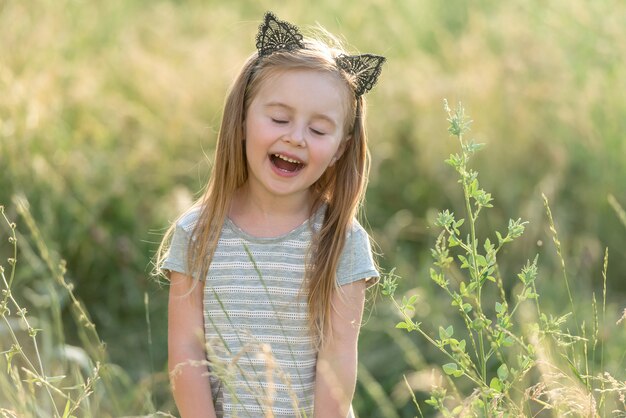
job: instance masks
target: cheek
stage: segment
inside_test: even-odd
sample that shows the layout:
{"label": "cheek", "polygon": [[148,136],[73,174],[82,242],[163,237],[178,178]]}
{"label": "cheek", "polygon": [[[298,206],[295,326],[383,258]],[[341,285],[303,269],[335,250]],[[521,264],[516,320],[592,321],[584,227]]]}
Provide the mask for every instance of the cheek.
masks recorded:
{"label": "cheek", "polygon": [[271,122],[268,118],[252,116],[244,126],[244,128],[247,134],[245,138],[252,137],[259,141],[267,141],[274,137],[279,133],[279,129],[271,124]]}
{"label": "cheek", "polygon": [[318,160],[326,166],[330,165],[333,161],[333,158],[337,155],[339,150],[340,150],[342,145],[335,142],[326,144],[318,149],[317,156]]}

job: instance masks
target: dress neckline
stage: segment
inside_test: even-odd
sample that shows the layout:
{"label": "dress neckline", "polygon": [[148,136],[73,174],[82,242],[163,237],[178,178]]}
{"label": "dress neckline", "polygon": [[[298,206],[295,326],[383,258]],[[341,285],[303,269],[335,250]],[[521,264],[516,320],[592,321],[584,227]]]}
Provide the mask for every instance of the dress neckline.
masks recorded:
{"label": "dress neckline", "polygon": [[225,219],[225,225],[238,236],[249,242],[265,243],[278,242],[284,241],[300,235],[306,229],[311,229],[311,223],[317,230],[322,222],[326,207],[326,205],[322,205],[313,216],[306,219],[299,225],[290,231],[273,237],[268,237],[256,236],[249,233],[240,228],[228,215]]}

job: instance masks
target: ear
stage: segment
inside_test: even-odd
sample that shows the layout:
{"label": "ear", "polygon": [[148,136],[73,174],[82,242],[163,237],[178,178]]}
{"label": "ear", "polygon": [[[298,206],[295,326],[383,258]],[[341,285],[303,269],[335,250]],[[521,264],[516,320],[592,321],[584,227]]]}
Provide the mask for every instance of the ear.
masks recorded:
{"label": "ear", "polygon": [[333,166],[336,162],[339,158],[340,159],[344,152],[347,147],[349,141],[350,141],[352,137],[353,136],[349,135],[343,140],[342,140],[334,156],[333,157],[329,166]]}

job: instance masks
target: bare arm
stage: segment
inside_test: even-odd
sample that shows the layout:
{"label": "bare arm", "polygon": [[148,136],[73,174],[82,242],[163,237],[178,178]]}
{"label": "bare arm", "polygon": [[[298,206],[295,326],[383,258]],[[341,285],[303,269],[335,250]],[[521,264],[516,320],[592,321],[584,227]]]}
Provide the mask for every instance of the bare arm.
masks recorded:
{"label": "bare arm", "polygon": [[203,285],[187,275],[171,271],[168,310],[168,362],[173,395],[182,418],[194,417],[216,418],[211,393],[204,345],[203,292]]}
{"label": "bare arm", "polygon": [[357,344],[363,311],[366,286],[364,279],[356,282],[342,286],[338,292],[333,295],[331,315],[332,335],[318,353],[315,390],[314,413],[314,418],[347,418],[356,384],[357,364]]}

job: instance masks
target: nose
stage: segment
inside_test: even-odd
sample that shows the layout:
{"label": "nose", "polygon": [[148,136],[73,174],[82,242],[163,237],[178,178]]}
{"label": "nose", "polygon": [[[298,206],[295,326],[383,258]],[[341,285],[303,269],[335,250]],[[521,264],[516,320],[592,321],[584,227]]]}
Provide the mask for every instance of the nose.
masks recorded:
{"label": "nose", "polygon": [[294,126],[283,138],[284,141],[294,146],[299,147],[306,147],[305,128],[297,126]]}

